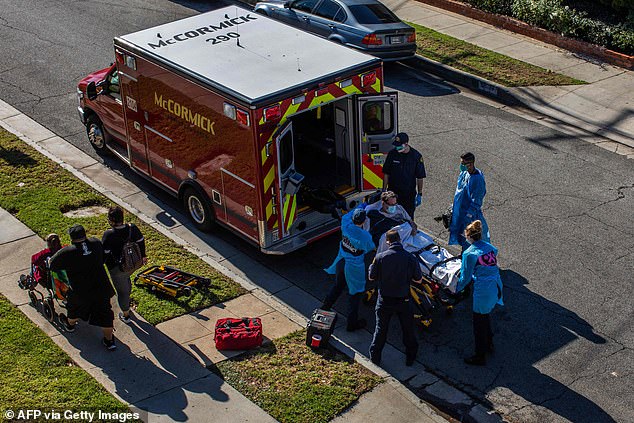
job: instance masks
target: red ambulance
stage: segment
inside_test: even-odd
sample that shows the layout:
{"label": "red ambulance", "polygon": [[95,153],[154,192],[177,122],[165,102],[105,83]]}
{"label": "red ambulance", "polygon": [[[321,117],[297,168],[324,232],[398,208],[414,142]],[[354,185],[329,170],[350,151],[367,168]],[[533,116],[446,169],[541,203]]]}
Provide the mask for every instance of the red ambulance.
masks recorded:
{"label": "red ambulance", "polygon": [[114,38],[115,64],[85,77],[78,85],[79,113],[93,147],[99,151],[110,151],[139,173],[179,198],[195,225],[202,230],[209,230],[214,222],[231,230],[258,246],[266,254],[285,254],[338,230],[339,222],[331,213],[334,208],[351,209],[382,186],[382,164],[397,129],[397,93],[383,93],[383,68],[380,60],[236,6],[232,6]]}

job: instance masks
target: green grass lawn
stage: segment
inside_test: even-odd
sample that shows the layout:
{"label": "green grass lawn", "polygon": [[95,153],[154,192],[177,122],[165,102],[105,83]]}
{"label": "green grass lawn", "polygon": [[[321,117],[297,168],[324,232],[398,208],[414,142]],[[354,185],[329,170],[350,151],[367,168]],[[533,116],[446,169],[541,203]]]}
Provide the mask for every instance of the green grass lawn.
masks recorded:
{"label": "green grass lawn", "polygon": [[[60,234],[63,243],[69,243],[68,228],[74,224],[82,224],[89,235],[100,239],[104,231],[109,228],[106,215],[75,218],[63,216],[64,212],[87,206],[98,205],[106,207],[113,205],[108,199],[65,170],[30,147],[13,135],[0,128],[0,207],[7,210],[43,238],[52,231]],[[197,257],[128,213],[125,219],[138,225],[145,236],[149,265],[169,265],[185,271],[210,278],[212,282],[211,288],[203,292],[195,291],[191,297],[159,298],[144,287],[133,286],[132,294],[133,306],[149,323],[156,324],[191,311],[229,300],[245,292],[239,285],[216,271]],[[30,257],[24,257],[26,264]]]}
{"label": "green grass lawn", "polygon": [[449,66],[481,77],[508,87],[556,85],[572,85],[585,84],[586,82],[550,71],[477,46],[419,25],[409,22],[407,23],[416,29],[417,39],[417,54]]}
{"label": "green grass lawn", "polygon": [[216,367],[224,379],[280,422],[303,422],[310,423],[327,422],[346,409],[362,394],[372,389],[381,382],[381,378],[375,375],[362,366],[335,350],[322,350],[314,351],[305,345],[306,331],[297,331],[260,348],[236,358],[221,362]]}
{"label": "green grass lawn", "polygon": [[[100,410],[108,412],[129,412],[128,407],[113,396],[84,370],[76,366],[67,354],[62,351],[54,342],[4,297],[0,294],[0,386],[0,412],[10,409],[14,411],[21,409],[93,411]],[[0,419],[5,420],[4,414]]]}

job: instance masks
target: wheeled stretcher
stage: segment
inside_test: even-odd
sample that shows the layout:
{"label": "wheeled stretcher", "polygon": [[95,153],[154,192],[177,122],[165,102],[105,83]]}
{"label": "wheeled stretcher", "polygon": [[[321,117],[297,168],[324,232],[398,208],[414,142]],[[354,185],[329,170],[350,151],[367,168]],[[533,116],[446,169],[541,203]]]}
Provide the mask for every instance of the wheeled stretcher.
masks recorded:
{"label": "wheeled stretcher", "polygon": [[[450,254],[446,249],[435,244],[432,237],[420,230],[417,231],[415,235],[411,235],[411,227],[408,222],[392,228],[399,232],[402,244],[405,250],[416,255],[419,261],[424,277],[433,281],[451,293],[455,293],[460,273],[461,265],[461,257]],[[380,239],[377,251],[379,253],[386,250],[388,246],[385,240],[385,234],[383,234]]]}
{"label": "wheeled stretcher", "polygon": [[181,295],[190,296],[193,289],[203,289],[209,287],[211,283],[210,279],[185,272],[181,270],[168,266],[152,266],[142,271],[136,276],[134,281],[136,285],[145,285],[150,287],[152,291],[166,294],[172,297],[176,297]]}
{"label": "wheeled stretcher", "polygon": [[[415,255],[419,262],[423,275],[422,284],[410,284],[410,294],[414,308],[414,316],[417,321],[427,328],[432,322],[432,313],[434,309],[444,308],[446,312],[451,312],[455,304],[465,297],[466,293],[456,293],[457,284],[460,276],[461,258],[450,254],[446,249],[435,244],[432,237],[419,230],[412,236],[410,223],[405,223],[392,228],[399,232],[402,244],[405,250]],[[378,242],[377,254],[389,249],[384,233]],[[370,300],[374,294],[374,289],[366,292],[366,301]]]}

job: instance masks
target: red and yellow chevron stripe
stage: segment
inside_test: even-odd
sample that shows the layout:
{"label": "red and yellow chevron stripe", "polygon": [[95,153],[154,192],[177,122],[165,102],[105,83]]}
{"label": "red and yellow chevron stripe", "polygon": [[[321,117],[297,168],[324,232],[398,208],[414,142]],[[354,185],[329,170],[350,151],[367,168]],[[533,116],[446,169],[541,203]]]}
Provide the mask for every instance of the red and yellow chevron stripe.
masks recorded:
{"label": "red and yellow chevron stripe", "polygon": [[385,153],[377,153],[375,154],[364,154],[362,158],[363,189],[368,190],[381,189],[383,186],[383,174],[382,167],[385,157]]}

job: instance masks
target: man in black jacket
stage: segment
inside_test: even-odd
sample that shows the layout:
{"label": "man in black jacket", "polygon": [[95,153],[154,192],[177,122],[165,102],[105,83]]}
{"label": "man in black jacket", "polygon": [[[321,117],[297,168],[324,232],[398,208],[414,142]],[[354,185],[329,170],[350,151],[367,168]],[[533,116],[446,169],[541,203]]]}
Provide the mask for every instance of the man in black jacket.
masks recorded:
{"label": "man in black jacket", "polygon": [[130,304],[131,282],[130,277],[132,272],[121,271],[120,264],[123,246],[129,240],[138,244],[143,260],[143,265],[147,263],[144,237],[136,225],[132,224],[124,224],[124,216],[123,209],[117,205],[109,209],[108,216],[109,223],[112,228],[108,230],[103,234],[102,241],[104,249],[105,263],[112,279],[113,284],[116,290],[118,303],[120,308],[119,319],[126,323],[130,323]]}
{"label": "man in black jacket", "polygon": [[405,133],[397,134],[393,143],[394,147],[387,155],[383,168],[384,177],[383,180],[383,189],[392,191],[397,194],[398,200],[413,221],[415,208],[421,205],[422,199],[423,184],[426,173],[423,157],[419,152],[409,145],[409,136]]}
{"label": "man in black jacket", "polygon": [[398,316],[403,334],[403,339],[406,349],[406,365],[411,366],[415,360],[418,348],[418,344],[415,336],[413,315],[409,302],[409,287],[411,282],[420,283],[422,279],[422,272],[416,258],[410,253],[405,251],[400,241],[399,233],[395,230],[389,230],[386,234],[386,240],[389,245],[389,249],[377,255],[370,266],[368,278],[372,281],[377,281],[378,297],[376,308],[376,325],[372,342],[370,348],[370,357],[372,362],[379,365],[381,360],[381,355],[387,338],[389,323],[393,314]]}
{"label": "man in black jacket", "polygon": [[71,240],[71,245],[65,247],[58,251],[50,260],[50,270],[55,271],[65,270],[71,287],[68,293],[67,302],[67,317],[61,322],[64,329],[69,332],[74,332],[76,323],[80,319],[87,321],[92,325],[102,327],[104,336],[102,342],[108,350],[116,350],[115,339],[113,333],[113,323],[114,315],[110,303],[110,299],[114,293],[104,266],[102,242],[95,238],[87,238],[85,230],[81,225],[75,225],[68,230]]}

